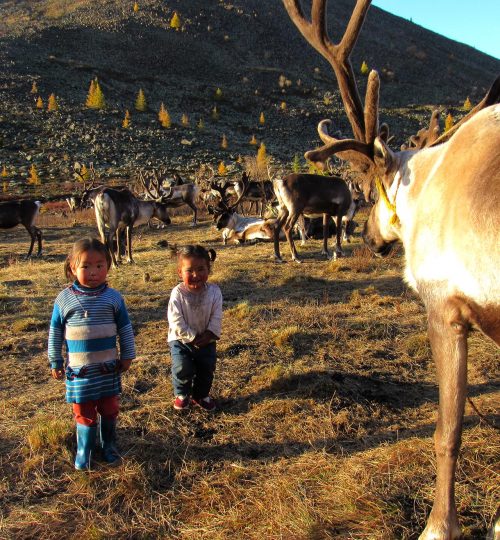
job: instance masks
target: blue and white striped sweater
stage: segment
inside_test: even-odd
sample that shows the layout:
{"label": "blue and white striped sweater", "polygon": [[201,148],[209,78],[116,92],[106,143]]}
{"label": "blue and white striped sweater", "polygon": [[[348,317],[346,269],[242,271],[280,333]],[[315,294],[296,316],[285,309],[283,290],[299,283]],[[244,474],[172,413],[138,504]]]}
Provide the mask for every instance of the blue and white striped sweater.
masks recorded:
{"label": "blue and white striped sweater", "polygon": [[[117,359],[126,360],[135,358],[135,346],[132,328],[122,296],[115,290],[104,285],[94,289],[84,288],[76,282],[72,286],[65,289],[56,298],[50,326],[48,352],[51,368],[55,369],[62,368],[65,364],[62,349],[64,343],[67,352],[66,375],[67,401],[79,403],[100,398],[119,394],[121,390],[120,375],[117,371]],[[116,341],[118,335],[120,344],[120,354],[118,358]]]}

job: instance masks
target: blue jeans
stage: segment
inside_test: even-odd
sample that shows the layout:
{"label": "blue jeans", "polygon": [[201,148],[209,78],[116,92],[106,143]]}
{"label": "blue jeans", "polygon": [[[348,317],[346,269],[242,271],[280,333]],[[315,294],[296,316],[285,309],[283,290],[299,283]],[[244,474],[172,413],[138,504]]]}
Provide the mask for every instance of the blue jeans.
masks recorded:
{"label": "blue jeans", "polygon": [[195,399],[201,399],[208,396],[212,385],[216,364],[216,343],[211,343],[202,348],[196,348],[190,345],[187,345],[177,340],[168,342],[171,350],[172,366],[172,381],[175,396],[181,395],[186,396],[190,395]]}

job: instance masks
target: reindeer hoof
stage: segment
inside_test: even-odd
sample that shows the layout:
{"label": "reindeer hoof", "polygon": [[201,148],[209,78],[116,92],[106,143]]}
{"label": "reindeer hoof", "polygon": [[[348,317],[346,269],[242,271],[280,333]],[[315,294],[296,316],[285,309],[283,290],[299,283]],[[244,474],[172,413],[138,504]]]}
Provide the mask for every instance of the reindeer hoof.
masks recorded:
{"label": "reindeer hoof", "polygon": [[275,262],[276,263],[283,264],[286,262],[280,257],[276,257],[274,258]]}
{"label": "reindeer hoof", "polygon": [[293,262],[300,264],[302,264],[303,261],[301,259],[295,258],[293,260],[292,258]]}

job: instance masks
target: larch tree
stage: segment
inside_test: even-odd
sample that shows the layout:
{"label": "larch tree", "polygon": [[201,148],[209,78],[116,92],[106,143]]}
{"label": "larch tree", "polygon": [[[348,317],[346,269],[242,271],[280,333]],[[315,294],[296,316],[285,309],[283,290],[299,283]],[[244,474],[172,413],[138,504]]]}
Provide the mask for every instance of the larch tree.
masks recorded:
{"label": "larch tree", "polygon": [[54,112],[58,110],[59,108],[54,92],[53,94],[50,94],[48,102],[48,111]]}
{"label": "larch tree", "polygon": [[37,99],[36,104],[36,108],[39,109],[43,109],[43,107],[44,107],[42,98],[39,96]]}
{"label": "larch tree", "polygon": [[228,148],[228,143],[225,133],[222,138],[221,144],[221,148],[225,150]]}
{"label": "larch tree", "polygon": [[249,144],[253,145],[257,145],[258,143],[257,139],[256,139],[255,135],[252,135],[252,137],[249,143]]}
{"label": "larch tree", "polygon": [[219,120],[220,116],[217,106],[214,106],[212,110],[211,115],[212,120],[216,121]]}
{"label": "larch tree", "polygon": [[38,90],[37,85],[35,81],[33,81],[31,90],[31,94],[38,94]]}
{"label": "larch tree", "polygon": [[182,126],[187,127],[189,126],[189,119],[187,115],[187,114],[184,113],[181,118],[181,122]]}
{"label": "larch tree", "polygon": [[36,169],[35,164],[32,164],[31,168],[30,169],[30,175],[28,178],[28,183],[32,185],[40,185],[41,181]]}
{"label": "larch tree", "polygon": [[218,174],[222,176],[225,176],[227,173],[227,169],[223,161],[221,161],[218,166]]}
{"label": "larch tree", "polygon": [[466,112],[470,111],[472,108],[472,104],[469,98],[468,96],[464,102],[463,106],[463,110]]}
{"label": "larch tree", "polygon": [[140,112],[145,112],[147,109],[147,105],[146,98],[144,92],[142,88],[140,88],[136,99],[135,105],[135,109]]}
{"label": "larch tree", "polygon": [[175,11],[172,16],[170,20],[170,27],[176,30],[177,32],[181,27],[181,21],[179,16],[177,12]]}
{"label": "larch tree", "polygon": [[261,112],[259,118],[259,123],[262,125],[264,125],[266,120],[265,119],[264,112]]}
{"label": "larch tree", "polygon": [[446,116],[445,123],[444,132],[445,132],[449,131],[454,124],[454,119],[451,113],[448,113],[447,118]]}
{"label": "larch tree", "polygon": [[366,61],[363,61],[361,66],[360,71],[362,75],[367,75],[369,71],[369,69],[368,65]]}
{"label": "larch tree", "polygon": [[125,130],[126,129],[130,127],[131,120],[130,122],[130,115],[129,110],[126,110],[124,118],[122,122],[122,126]]}

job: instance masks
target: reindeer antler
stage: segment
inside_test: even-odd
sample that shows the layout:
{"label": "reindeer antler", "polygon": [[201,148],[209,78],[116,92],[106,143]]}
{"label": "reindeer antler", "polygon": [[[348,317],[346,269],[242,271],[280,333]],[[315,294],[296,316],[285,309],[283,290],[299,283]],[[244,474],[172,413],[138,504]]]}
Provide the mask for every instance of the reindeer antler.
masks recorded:
{"label": "reindeer antler", "polygon": [[[149,183],[146,180],[145,175],[141,170],[139,173],[139,179],[141,183],[146,194],[153,200],[160,203],[164,203],[167,199],[171,197],[173,193],[173,189],[171,187],[168,192],[162,189],[161,184],[159,173],[156,171],[152,171]],[[148,172],[148,176],[150,176]]]}

